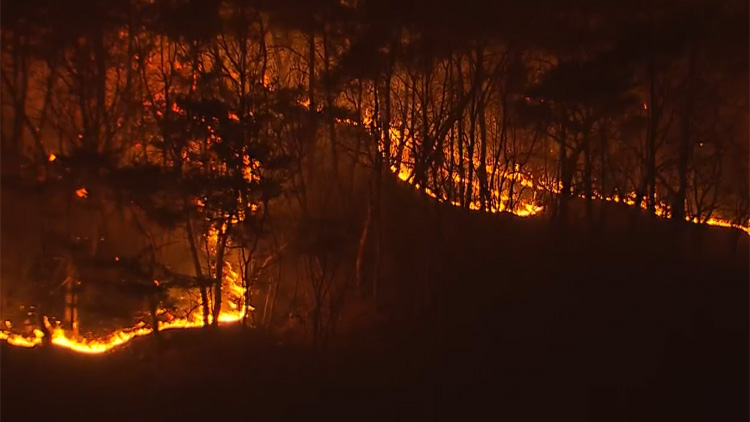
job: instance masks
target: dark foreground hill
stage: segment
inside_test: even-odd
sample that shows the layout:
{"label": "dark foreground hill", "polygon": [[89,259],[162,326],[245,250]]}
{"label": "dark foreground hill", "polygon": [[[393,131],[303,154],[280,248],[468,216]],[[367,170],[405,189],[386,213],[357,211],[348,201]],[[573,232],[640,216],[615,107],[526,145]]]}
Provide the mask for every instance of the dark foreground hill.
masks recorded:
{"label": "dark foreground hill", "polygon": [[740,239],[740,248],[730,247],[730,231],[714,228],[698,236],[693,228],[678,230],[667,222],[641,220],[635,225],[614,225],[598,230],[576,226],[560,231],[539,220],[523,220],[507,215],[483,215],[445,207],[437,209],[401,189],[391,191],[385,206],[384,311],[394,315],[387,322],[363,332],[348,333],[342,345],[324,353],[286,344],[268,333],[229,326],[216,331],[197,330],[168,333],[161,344],[147,337],[106,356],[79,356],[60,350],[19,350],[2,345],[2,420],[366,420],[621,420],[748,421],[748,267],[746,237]]}

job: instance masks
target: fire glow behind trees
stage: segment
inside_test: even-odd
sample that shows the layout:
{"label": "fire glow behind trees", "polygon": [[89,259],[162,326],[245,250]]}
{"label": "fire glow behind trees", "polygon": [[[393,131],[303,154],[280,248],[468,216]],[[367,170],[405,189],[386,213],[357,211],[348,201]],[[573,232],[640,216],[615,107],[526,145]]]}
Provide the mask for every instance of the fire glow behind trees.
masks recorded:
{"label": "fire glow behind trees", "polygon": [[[3,10],[3,168],[41,209],[54,206],[68,220],[80,219],[76,206],[95,216],[84,235],[50,215],[33,253],[47,266],[35,287],[12,302],[33,310],[19,332],[10,321],[0,335],[11,345],[33,347],[45,341],[85,353],[99,353],[151,332],[237,321],[262,324],[272,321],[278,286],[258,282],[290,248],[298,253],[309,284],[300,295],[296,286],[291,303],[309,312],[315,342],[334,334],[345,296],[355,283],[361,289],[361,261],[373,259],[372,296],[376,299],[380,256],[382,179],[389,170],[418,191],[462,209],[547,217],[566,225],[570,200],[586,200],[586,218],[593,221],[592,201],[625,203],[654,215],[748,231],[747,64],[735,43],[716,38],[719,28],[730,37],[747,5],[717,5],[706,12],[687,1],[672,15],[673,1],[659,1],[642,8],[613,4],[574,13],[544,2],[546,13],[531,13],[532,6],[484,3],[471,10],[456,10],[450,2],[431,8],[454,16],[455,22],[428,13],[390,16],[394,2],[283,1],[272,5],[236,0],[14,2]],[[77,321],[60,320],[58,298],[97,284],[84,274],[92,267],[117,273],[123,288],[149,305],[130,327],[88,340],[73,329]],[[351,205],[357,170],[369,170],[367,215],[353,242],[327,218]],[[120,207],[139,245],[117,256],[99,243],[110,242],[106,220]],[[165,258],[166,236],[182,236],[182,261]],[[345,242],[361,245],[342,255],[357,263],[355,272],[336,259]],[[252,317],[254,291],[264,303],[261,318]],[[488,21],[503,6],[503,21]],[[304,240],[286,249],[294,235]]]}

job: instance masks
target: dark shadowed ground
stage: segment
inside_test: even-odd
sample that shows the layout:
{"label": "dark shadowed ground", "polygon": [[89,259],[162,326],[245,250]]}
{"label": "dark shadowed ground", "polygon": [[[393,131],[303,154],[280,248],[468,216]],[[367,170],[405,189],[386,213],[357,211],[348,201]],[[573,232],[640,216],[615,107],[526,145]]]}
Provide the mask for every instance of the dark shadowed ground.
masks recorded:
{"label": "dark shadowed ground", "polygon": [[[85,420],[452,420],[733,421],[748,421],[748,268],[746,236],[736,254],[730,253],[728,230],[715,229],[697,236],[692,229],[678,236],[669,223],[639,222],[637,230],[623,226],[602,232],[576,227],[562,233],[551,230],[545,223],[445,209],[440,214],[442,233],[430,239],[436,258],[427,266],[421,250],[423,230],[409,215],[390,216],[388,243],[400,253],[390,261],[391,297],[401,282],[404,291],[420,291],[418,277],[426,271],[438,282],[430,312],[407,314],[402,309],[389,323],[358,334],[350,334],[344,346],[322,354],[288,345],[261,331],[227,327],[213,333],[200,330],[168,333],[159,347],[153,338],[138,339],[118,352],[96,357],[76,355],[60,350],[23,350],[2,346],[2,421]],[[402,265],[402,279],[392,274]],[[401,309],[394,298],[392,309]],[[702,235],[703,245],[693,240]]]}

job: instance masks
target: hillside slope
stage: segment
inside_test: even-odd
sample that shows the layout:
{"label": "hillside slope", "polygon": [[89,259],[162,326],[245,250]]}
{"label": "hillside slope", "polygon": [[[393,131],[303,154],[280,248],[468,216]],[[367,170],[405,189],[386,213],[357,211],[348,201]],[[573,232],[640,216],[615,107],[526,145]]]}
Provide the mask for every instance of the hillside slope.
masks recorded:
{"label": "hillside slope", "polygon": [[522,219],[509,215],[486,215],[434,204],[398,182],[389,181],[383,207],[384,252],[381,312],[393,315],[389,322],[365,332],[349,334],[347,345],[324,353],[289,346],[257,330],[246,332],[234,326],[214,332],[193,331],[169,333],[158,348],[154,338],[140,339],[121,351],[100,357],[73,355],[57,350],[20,350],[2,346],[2,420],[44,420],[70,414],[79,419],[196,420],[200,417],[270,420],[431,420],[503,418],[514,420],[747,420],[748,416],[748,264],[747,255],[704,253],[717,251],[727,231],[712,228],[704,246],[690,241],[693,227],[678,235],[668,222],[640,220],[635,228],[615,225],[602,232],[576,226],[556,231],[541,219]]}

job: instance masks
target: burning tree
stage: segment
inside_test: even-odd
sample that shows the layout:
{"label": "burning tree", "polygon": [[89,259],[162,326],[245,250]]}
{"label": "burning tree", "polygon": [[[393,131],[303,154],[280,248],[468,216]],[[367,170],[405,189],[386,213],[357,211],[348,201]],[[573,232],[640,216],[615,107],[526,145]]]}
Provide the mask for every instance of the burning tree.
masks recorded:
{"label": "burning tree", "polygon": [[[254,98],[252,107],[241,116],[230,105],[218,98],[179,97],[177,101],[178,112],[170,123],[175,129],[169,141],[171,159],[166,167],[153,164],[135,165],[121,169],[118,177],[120,189],[154,221],[167,227],[182,226],[186,234],[195,271],[195,283],[201,291],[204,324],[219,322],[223,303],[223,288],[227,274],[227,261],[233,237],[245,248],[253,252],[262,232],[262,225],[268,212],[269,202],[281,193],[281,184],[287,161],[282,153],[274,148],[269,134],[276,119],[272,107],[277,106],[260,99],[272,97],[269,93]],[[203,243],[196,237],[202,233]],[[247,241],[253,234],[256,241]]]}

